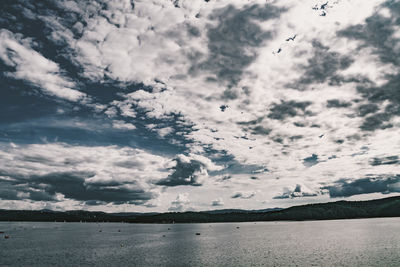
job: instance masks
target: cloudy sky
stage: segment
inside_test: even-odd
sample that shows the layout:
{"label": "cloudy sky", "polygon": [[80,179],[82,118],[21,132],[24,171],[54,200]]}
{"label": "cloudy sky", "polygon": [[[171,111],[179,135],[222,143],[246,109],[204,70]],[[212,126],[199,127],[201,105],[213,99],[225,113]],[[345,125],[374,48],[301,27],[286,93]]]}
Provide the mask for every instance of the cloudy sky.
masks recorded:
{"label": "cloudy sky", "polygon": [[94,1],[50,0],[2,0],[0,12],[0,209],[79,209],[113,211],[176,211],[232,208],[259,209],[329,201],[371,199],[400,194],[400,0],[338,0],[328,1],[306,0],[249,1],[245,0],[101,0]]}

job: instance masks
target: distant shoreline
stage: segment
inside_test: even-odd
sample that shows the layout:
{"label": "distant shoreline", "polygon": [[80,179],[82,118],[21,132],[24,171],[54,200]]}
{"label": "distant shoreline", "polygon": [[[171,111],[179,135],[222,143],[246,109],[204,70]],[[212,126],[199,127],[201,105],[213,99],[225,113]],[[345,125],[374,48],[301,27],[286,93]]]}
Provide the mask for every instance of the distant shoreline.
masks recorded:
{"label": "distant shoreline", "polygon": [[295,220],[280,220],[258,221],[229,221],[207,222],[184,222],[172,223],[150,222],[146,223],[140,222],[129,222],[117,221],[113,222],[109,221],[89,221],[85,222],[71,221],[61,222],[63,221],[26,221],[28,220],[22,221],[8,221],[0,220],[0,223],[4,222],[15,223],[31,222],[34,223],[58,223],[62,224],[66,223],[67,224],[71,223],[82,224],[80,223],[87,224],[104,224],[111,223],[116,224],[149,225],[171,225],[194,224],[212,224],[235,223],[256,223],[279,222],[307,222],[330,221],[335,221],[352,220],[375,219],[396,218],[400,218],[400,216],[388,216],[384,217],[367,217],[353,218],[331,219],[317,219]]}
{"label": "distant shoreline", "polygon": [[246,210],[222,210],[191,212],[144,213],[113,213],[82,211],[83,210],[61,212],[57,211],[43,210],[0,210],[0,221],[17,222],[57,222],[61,223],[66,222],[101,223],[105,222],[114,223],[164,224],[183,223],[226,223],[276,221],[309,221],[332,220],[356,219],[400,217],[400,196],[364,201],[342,201],[295,206],[284,209],[277,208],[273,209],[248,211]]}

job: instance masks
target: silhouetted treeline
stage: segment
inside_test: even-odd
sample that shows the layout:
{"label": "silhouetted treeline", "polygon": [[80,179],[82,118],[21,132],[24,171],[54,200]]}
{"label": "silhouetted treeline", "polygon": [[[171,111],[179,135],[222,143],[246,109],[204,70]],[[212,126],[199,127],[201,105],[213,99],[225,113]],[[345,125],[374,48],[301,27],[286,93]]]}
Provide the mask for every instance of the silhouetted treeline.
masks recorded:
{"label": "silhouetted treeline", "polygon": [[99,212],[77,211],[56,212],[47,210],[33,211],[0,210],[0,221],[58,221],[77,222],[81,221],[90,222],[118,222],[141,223],[195,223],[220,222],[270,221],[287,220],[318,220],[341,219],[366,218],[379,217],[395,217],[400,216],[400,197],[390,197],[382,199],[366,201],[340,201],[327,203],[311,204],[263,212],[264,211],[235,211],[231,212],[227,211],[223,212],[214,211],[192,212],[174,212],[154,214],[132,213],[109,213]]}

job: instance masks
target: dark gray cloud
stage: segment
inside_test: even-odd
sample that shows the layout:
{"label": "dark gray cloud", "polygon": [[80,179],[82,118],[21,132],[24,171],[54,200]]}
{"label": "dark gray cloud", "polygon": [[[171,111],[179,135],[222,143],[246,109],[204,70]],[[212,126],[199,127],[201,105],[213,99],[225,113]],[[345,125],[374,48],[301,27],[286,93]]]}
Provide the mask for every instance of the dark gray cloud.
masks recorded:
{"label": "dark gray cloud", "polygon": [[352,105],[351,102],[343,101],[336,99],[332,99],[327,101],[327,107],[330,108],[344,108],[348,107]]}
{"label": "dark gray cloud", "polygon": [[377,105],[372,103],[367,103],[369,104],[364,104],[359,106],[358,108],[358,112],[360,116],[365,116],[371,113],[374,113],[379,109]]}
{"label": "dark gray cloud", "polygon": [[212,201],[212,202],[211,206],[217,207],[222,206],[224,205],[222,201],[220,200],[216,200]]}
{"label": "dark gray cloud", "polygon": [[365,118],[360,128],[361,129],[365,131],[373,131],[379,129],[384,129],[393,127],[392,123],[388,123],[388,122],[392,116],[391,114],[385,113],[376,113]]}
{"label": "dark gray cloud", "polygon": [[307,166],[305,167],[310,167],[315,165],[319,163],[320,162],[318,158],[318,155],[314,154],[311,155],[313,156],[308,157],[303,159],[303,165]]}
{"label": "dark gray cloud", "polygon": [[364,178],[355,180],[347,179],[341,179],[335,182],[333,185],[322,187],[322,189],[328,190],[330,197],[349,197],[355,195],[373,193],[379,193],[386,194],[394,192],[400,192],[400,175],[393,175],[395,176],[384,177],[380,177]]}
{"label": "dark gray cloud", "polygon": [[302,189],[301,185],[297,184],[294,190],[290,190],[286,188],[285,192],[283,194],[273,197],[275,199],[284,199],[300,197],[312,197],[317,196],[317,193],[306,192],[302,191]]}
{"label": "dark gray cloud", "polygon": [[58,193],[64,195],[65,198],[80,201],[84,201],[90,203],[106,203],[121,204],[126,203],[140,205],[155,197],[152,193],[144,191],[135,181],[122,183],[114,181],[106,182],[87,182],[86,179],[94,176],[94,173],[84,172],[58,172],[44,175],[38,175],[24,176],[16,174],[1,175],[4,177],[11,177],[11,180],[0,179],[0,185],[2,189],[0,192],[0,198],[5,199],[27,199],[35,201],[57,201],[56,196]]}
{"label": "dark gray cloud", "polygon": [[269,118],[277,120],[283,120],[288,117],[294,117],[299,115],[304,116],[308,115],[309,116],[313,114],[311,112],[307,110],[307,107],[312,104],[311,103],[310,101],[296,101],[292,100],[290,101],[281,101],[281,103],[276,104],[278,103],[273,104],[268,115]]}
{"label": "dark gray cloud", "polygon": [[400,24],[400,2],[388,0],[381,7],[386,7],[391,11],[391,16],[387,17],[380,14],[376,13],[365,20],[365,23],[351,26],[338,32],[338,35],[351,39],[360,41],[359,49],[372,46],[374,49],[373,53],[377,54],[380,58],[382,62],[391,63],[398,66],[400,62],[400,51],[396,49],[398,42],[398,38],[393,35],[398,30],[394,27]]}
{"label": "dark gray cloud", "polygon": [[318,40],[313,40],[312,44],[314,51],[313,57],[308,60],[308,64],[302,66],[304,73],[299,81],[290,87],[298,87],[298,89],[303,89],[303,86],[316,83],[323,83],[327,82],[331,85],[340,84],[344,78],[337,74],[337,71],[347,69],[354,61],[351,57],[344,55],[331,51],[329,47],[325,46]]}
{"label": "dark gray cloud", "polygon": [[21,199],[21,196],[18,195],[18,191],[16,187],[9,181],[5,180],[1,180],[1,176],[0,179],[0,199],[7,200],[17,200]]}
{"label": "dark gray cloud", "polygon": [[395,155],[396,156],[391,156],[380,158],[373,158],[370,162],[370,163],[372,166],[387,165],[400,164],[400,160],[399,156]]}
{"label": "dark gray cloud", "polygon": [[[248,121],[241,121],[236,124],[243,126],[244,126],[243,130],[247,132],[251,132],[252,134],[261,135],[269,135],[272,130],[272,129],[261,125],[259,124],[263,121],[264,117],[260,117],[260,118],[254,120]],[[245,136],[244,136],[240,138],[247,139],[249,139]]]}
{"label": "dark gray cloud", "polygon": [[231,198],[238,198],[245,199],[249,199],[255,196],[255,193],[253,192],[249,193],[245,193],[239,192],[231,196]]}
{"label": "dark gray cloud", "polygon": [[176,161],[176,166],[173,167],[174,172],[166,178],[156,182],[157,185],[168,186],[178,186],[182,185],[201,186],[201,184],[198,180],[199,176],[199,172],[204,168],[204,164],[196,160],[190,160],[190,162],[184,162],[178,158],[174,160]]}
{"label": "dark gray cloud", "polygon": [[[395,1],[387,1],[381,7],[387,7],[392,14],[388,17],[376,13],[365,20],[365,23],[351,26],[338,32],[338,36],[345,37],[349,39],[359,41],[358,49],[361,50],[365,48],[377,55],[382,63],[388,63],[392,64],[396,67],[400,66],[400,51],[397,47],[399,40],[395,35],[397,29],[400,24],[400,3]],[[400,115],[400,90],[398,90],[400,83],[400,73],[394,74],[386,75],[387,82],[382,85],[378,86],[370,82],[358,85],[357,90],[371,105],[365,110],[361,110],[358,115],[366,118],[360,128],[365,131],[372,131],[392,127],[389,121],[392,117]],[[384,110],[379,111],[377,106],[384,101],[388,101],[390,104],[386,106]],[[397,68],[391,68],[394,70]]]}
{"label": "dark gray cloud", "polygon": [[301,135],[293,135],[295,136],[290,136],[289,138],[290,142],[291,140],[292,142],[303,138],[303,136]]}
{"label": "dark gray cloud", "polygon": [[272,130],[272,129],[264,127],[260,125],[258,126],[254,126],[256,127],[249,128],[252,134],[261,135],[269,135],[269,134]]}
{"label": "dark gray cloud", "polygon": [[272,32],[263,30],[257,23],[257,21],[263,21],[278,18],[284,9],[276,7],[272,5],[252,5],[237,9],[232,5],[216,10],[208,18],[218,22],[217,26],[209,29],[207,33],[209,54],[208,58],[202,62],[195,62],[191,69],[192,74],[200,70],[206,70],[217,75],[213,80],[226,81],[230,85],[237,84],[240,80],[245,68],[249,66],[256,58],[257,54],[254,48],[260,47],[265,41],[272,38]]}

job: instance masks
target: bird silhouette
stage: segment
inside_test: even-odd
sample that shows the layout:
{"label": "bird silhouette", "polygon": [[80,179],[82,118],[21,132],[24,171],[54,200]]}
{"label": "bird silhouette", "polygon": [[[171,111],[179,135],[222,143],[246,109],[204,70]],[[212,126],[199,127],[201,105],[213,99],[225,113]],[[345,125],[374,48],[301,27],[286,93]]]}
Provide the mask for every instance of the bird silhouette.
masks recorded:
{"label": "bird silhouette", "polygon": [[221,105],[220,108],[221,111],[223,112],[230,106],[226,105]]}
{"label": "bird silhouette", "polygon": [[296,34],[292,37],[290,37],[286,39],[286,41],[290,41],[290,40],[294,41],[297,35]]}
{"label": "bird silhouette", "polygon": [[323,134],[322,134],[318,137],[321,138],[325,135]]}
{"label": "bird silhouette", "polygon": [[328,4],[328,2],[326,2],[326,3],[321,5],[320,8],[322,10],[326,9],[326,8]]}

